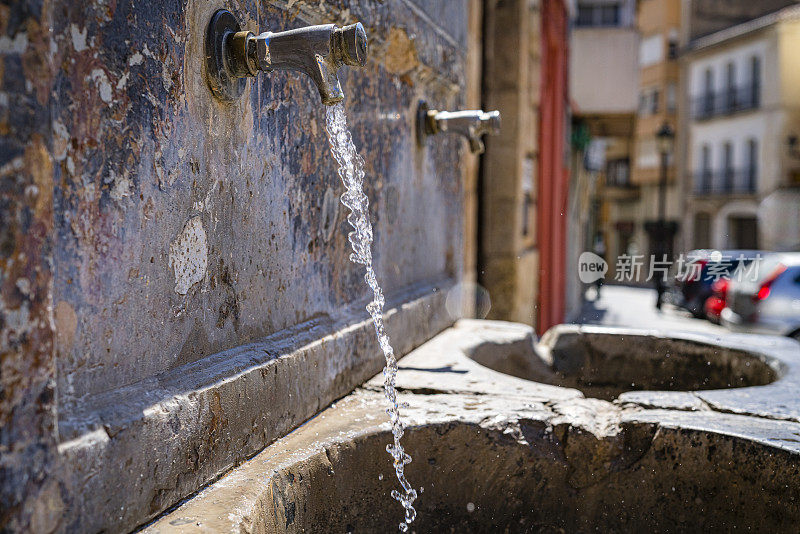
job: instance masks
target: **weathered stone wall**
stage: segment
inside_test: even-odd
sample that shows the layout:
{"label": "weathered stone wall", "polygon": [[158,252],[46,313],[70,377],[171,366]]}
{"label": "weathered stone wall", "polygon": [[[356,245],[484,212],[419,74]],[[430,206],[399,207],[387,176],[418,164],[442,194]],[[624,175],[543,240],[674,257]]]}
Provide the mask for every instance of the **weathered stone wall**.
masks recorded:
{"label": "weathered stone wall", "polygon": [[[57,186],[55,312],[60,338],[59,396],[67,401],[118,387],[321,315],[332,315],[353,300],[366,296],[359,270],[349,265],[345,217],[337,211],[338,178],[326,144],[323,108],[308,78],[279,72],[250,83],[247,93],[234,105],[218,103],[209,95],[202,72],[203,29],[218,4],[191,1],[184,5],[118,8],[110,15],[104,5],[83,7],[58,18],[62,23],[59,63],[71,65],[55,83],[57,98],[52,109]],[[452,163],[457,157],[455,142],[433,146],[431,159],[416,151],[409,126],[417,92],[374,62],[362,73],[343,71],[351,124],[367,165],[379,272],[389,294],[418,281],[457,270],[447,263],[459,241],[448,235],[457,225],[458,182],[445,166],[440,173],[425,171],[438,156]],[[369,32],[395,45],[388,55],[390,70],[410,75],[420,56],[404,29],[393,28],[386,34],[374,28]],[[283,28],[302,23],[291,12],[272,7],[243,5],[234,10],[250,29]],[[318,21],[363,19],[369,27],[391,8],[311,13]],[[447,58],[438,56],[432,68],[448,72]],[[196,268],[180,259],[185,255],[195,256]],[[427,31],[419,39],[437,39]]]}
{"label": "weathered stone wall", "polygon": [[12,7],[0,4],[0,86],[0,240],[0,413],[0,530],[16,531],[25,526],[32,531],[49,531],[54,523],[50,511],[60,505],[58,481],[48,476],[49,468],[55,458],[56,430],[54,331],[52,322],[53,236],[53,163],[49,131],[49,80],[53,78],[54,66],[48,52],[48,31],[51,15],[34,2],[18,2]]}
{"label": "weathered stone wall", "polygon": [[[276,73],[251,80],[242,98],[230,105],[213,100],[204,80],[202,47],[206,24],[214,10],[226,6],[249,30],[284,29],[306,24],[362,21],[368,30],[372,57],[365,70],[341,70],[349,122],[366,163],[378,276],[397,311],[395,338],[406,351],[449,323],[440,294],[463,274],[462,141],[442,135],[418,147],[413,133],[417,100],[422,97],[442,110],[463,103],[468,29],[466,1],[259,2],[246,1],[120,2],[12,2],[0,9],[0,169],[3,254],[0,263],[2,302],[2,466],[4,470],[2,525],[11,530],[125,530],[153,516],[302,421],[376,371],[381,359],[364,326],[366,293],[361,270],[349,263],[345,215],[337,200],[341,190],[324,132],[325,111],[310,80],[299,74]],[[282,383],[264,374],[267,362],[314,344],[281,380],[290,385],[304,372],[302,386],[288,388],[273,406],[249,406],[246,399],[262,394],[231,387],[246,369],[261,369],[260,389]],[[424,316],[403,317],[404,303],[414,301],[428,307]],[[248,343],[259,349],[243,349],[228,359],[227,351]],[[331,334],[351,340],[324,344]],[[195,451],[171,457],[173,447]]]}

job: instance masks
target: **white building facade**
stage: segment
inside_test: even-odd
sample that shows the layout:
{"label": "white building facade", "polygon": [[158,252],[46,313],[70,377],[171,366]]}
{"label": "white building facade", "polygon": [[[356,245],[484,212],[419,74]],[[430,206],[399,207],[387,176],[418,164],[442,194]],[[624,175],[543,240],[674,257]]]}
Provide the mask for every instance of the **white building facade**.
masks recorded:
{"label": "white building facade", "polygon": [[683,172],[688,200],[684,225],[686,243],[693,248],[786,250],[800,250],[800,151],[792,147],[792,142],[800,133],[800,9],[793,7],[703,37],[691,43],[684,60],[687,74],[688,149]]}

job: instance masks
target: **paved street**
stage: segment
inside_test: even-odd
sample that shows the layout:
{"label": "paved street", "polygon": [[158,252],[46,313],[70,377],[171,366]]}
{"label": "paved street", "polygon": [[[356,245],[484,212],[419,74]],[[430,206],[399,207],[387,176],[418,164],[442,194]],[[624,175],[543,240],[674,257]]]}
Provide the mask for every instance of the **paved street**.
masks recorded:
{"label": "paved street", "polygon": [[[694,319],[690,314],[667,304],[661,312],[655,308],[656,294],[654,289],[622,286],[615,286],[607,285],[602,288],[600,300],[596,302],[589,300],[585,303],[580,316],[575,322],[593,324],[647,328],[676,329],[687,331],[699,331],[709,333],[726,333],[727,329],[704,320]],[[595,291],[589,290],[587,299],[592,299]]]}

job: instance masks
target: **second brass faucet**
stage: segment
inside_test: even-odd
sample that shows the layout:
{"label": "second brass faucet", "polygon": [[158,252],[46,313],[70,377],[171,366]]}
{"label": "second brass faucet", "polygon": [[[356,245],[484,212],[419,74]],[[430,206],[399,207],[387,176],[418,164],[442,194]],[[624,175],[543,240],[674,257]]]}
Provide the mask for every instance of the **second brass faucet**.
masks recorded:
{"label": "second brass faucet", "polygon": [[430,135],[434,135],[441,132],[448,132],[460,134],[468,139],[470,148],[473,153],[483,153],[485,148],[481,137],[485,134],[495,135],[499,133],[500,127],[500,111],[485,112],[481,110],[441,111],[430,109],[424,101],[419,103],[418,116],[418,134],[421,140]]}

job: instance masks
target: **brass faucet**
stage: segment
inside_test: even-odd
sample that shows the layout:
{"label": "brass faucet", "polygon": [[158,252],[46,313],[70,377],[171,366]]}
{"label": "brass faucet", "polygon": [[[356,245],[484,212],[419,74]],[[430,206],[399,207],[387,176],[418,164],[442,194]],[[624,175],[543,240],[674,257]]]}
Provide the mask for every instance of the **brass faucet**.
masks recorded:
{"label": "brass faucet", "polygon": [[481,137],[485,134],[498,135],[500,128],[500,111],[485,112],[481,110],[465,110],[452,112],[446,111],[431,110],[424,101],[419,103],[418,114],[418,135],[421,142],[427,136],[436,134],[440,132],[448,132],[455,133],[465,136],[469,142],[470,148],[473,153],[483,153],[485,148]]}
{"label": "brass faucet", "polygon": [[249,31],[242,31],[232,14],[225,10],[218,10],[211,19],[206,38],[206,55],[209,85],[216,96],[224,100],[233,100],[242,94],[245,78],[255,76],[260,72],[270,72],[278,70],[298,71],[309,75],[317,86],[323,104],[332,105],[342,101],[344,96],[337,74],[339,67],[346,65],[364,67],[367,57],[367,35],[362,25],[357,23],[339,28],[333,24],[311,26],[280,32],[265,32],[257,35]]}

